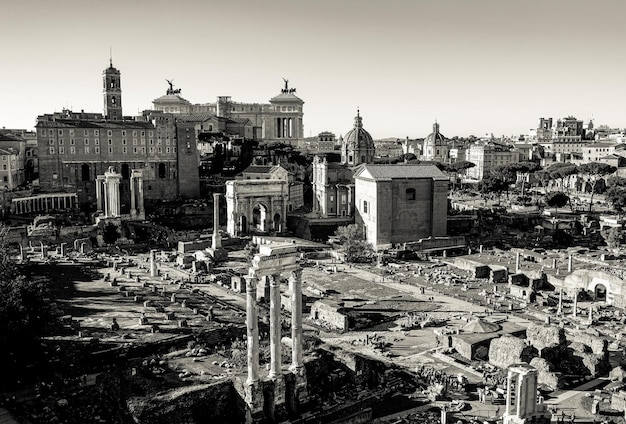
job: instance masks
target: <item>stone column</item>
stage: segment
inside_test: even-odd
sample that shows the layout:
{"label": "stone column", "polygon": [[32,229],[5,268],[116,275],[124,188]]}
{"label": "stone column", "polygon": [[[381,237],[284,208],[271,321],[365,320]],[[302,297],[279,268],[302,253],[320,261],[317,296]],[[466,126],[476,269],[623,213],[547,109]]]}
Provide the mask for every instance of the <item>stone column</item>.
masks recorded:
{"label": "stone column", "polygon": [[303,375],[304,371],[302,356],[302,293],[301,288],[302,284],[301,280],[302,272],[301,268],[291,272],[290,280],[289,280],[291,288],[291,313],[292,359],[291,369],[294,374]]}
{"label": "stone column", "polygon": [[66,249],[67,243],[63,242],[60,245],[60,254],[61,256],[65,256],[66,254]]}
{"label": "stone column", "polygon": [[44,245],[43,242],[40,241],[41,255],[41,259],[45,259],[47,253]]}
{"label": "stone column", "polygon": [[[577,317],[577,306],[578,290],[576,289],[574,293],[573,306],[573,316],[576,317]],[[571,259],[571,256],[570,257]]]}
{"label": "stone column", "polygon": [[448,405],[444,405],[446,404],[442,405],[441,404],[440,410],[441,408],[441,424],[447,424],[447,417]]}
{"label": "stone column", "polygon": [[143,181],[143,174],[140,174],[139,178],[138,179],[138,195],[137,199],[138,207],[138,212],[142,220],[145,216],[144,202]]}
{"label": "stone column", "polygon": [[571,273],[573,269],[573,256],[570,254],[568,258],[568,272],[570,272]]}
{"label": "stone column", "polygon": [[109,217],[109,208],[108,189],[108,185],[106,181],[103,181],[102,186],[102,190],[103,210],[104,218]]}
{"label": "stone column", "polygon": [[520,253],[518,252],[517,251],[516,256],[515,273],[519,273],[520,269]]}
{"label": "stone column", "polygon": [[154,250],[151,250],[149,256],[150,276],[152,277],[156,277],[157,275],[157,268],[155,258],[156,250],[152,249]]}
{"label": "stone column", "polygon": [[247,339],[247,379],[244,386],[245,400],[253,415],[262,410],[263,404],[263,397],[262,388],[259,382],[259,341],[258,322],[256,296],[256,290],[257,278],[253,276],[245,276],[246,286],[246,317]]}
{"label": "stone column", "polygon": [[130,182],[130,199],[131,203],[130,212],[131,218],[136,218],[137,214],[136,207],[136,187],[135,189],[136,180],[134,175],[131,175]]}
{"label": "stone column", "polygon": [[219,205],[220,193],[213,193],[213,228],[212,245],[212,249],[218,249],[222,248],[221,241],[221,237],[219,234]]}
{"label": "stone column", "polygon": [[120,202],[119,187],[120,183],[121,175],[116,173],[111,168],[105,175],[107,188],[108,208],[109,213],[106,215],[112,217],[120,217]]}
{"label": "stone column", "polygon": [[561,315],[563,310],[562,309],[562,296],[563,292],[562,288],[560,289],[559,290],[559,301],[557,311],[557,315]]}
{"label": "stone column", "polygon": [[516,386],[517,386],[515,395],[516,397],[516,416],[521,417],[523,416],[523,411],[525,403],[525,396],[523,384],[524,380],[522,375],[518,374],[517,377],[517,382]]}
{"label": "stone column", "polygon": [[269,277],[270,291],[270,368],[268,377],[273,380],[278,380],[281,376],[281,311],[280,288],[279,275],[273,275]]}

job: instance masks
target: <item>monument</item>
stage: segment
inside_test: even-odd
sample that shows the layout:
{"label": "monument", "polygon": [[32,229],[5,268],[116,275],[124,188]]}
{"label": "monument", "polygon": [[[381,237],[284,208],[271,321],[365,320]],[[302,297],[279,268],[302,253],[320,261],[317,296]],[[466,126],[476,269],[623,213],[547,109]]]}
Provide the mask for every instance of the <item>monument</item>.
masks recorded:
{"label": "monument", "polygon": [[[263,405],[269,401],[263,396],[271,396],[272,407],[264,412],[270,415],[268,419],[274,421],[275,406],[285,403],[288,397],[291,403],[287,407],[295,411],[308,397],[306,375],[303,362],[302,341],[302,296],[301,281],[302,271],[297,262],[298,252],[292,244],[279,244],[261,245],[258,253],[254,258],[246,278],[246,311],[248,375],[244,387],[244,395],[248,408],[250,422],[254,422],[263,418],[264,410]],[[256,291],[258,279],[265,276],[269,277],[270,289],[270,367],[266,382],[261,382],[259,376],[259,335]],[[288,275],[291,294],[291,317],[292,359],[289,370],[295,382],[292,386],[292,392],[288,394],[281,362],[281,314],[280,287],[281,275]],[[270,385],[270,390],[264,389],[265,384]]]}

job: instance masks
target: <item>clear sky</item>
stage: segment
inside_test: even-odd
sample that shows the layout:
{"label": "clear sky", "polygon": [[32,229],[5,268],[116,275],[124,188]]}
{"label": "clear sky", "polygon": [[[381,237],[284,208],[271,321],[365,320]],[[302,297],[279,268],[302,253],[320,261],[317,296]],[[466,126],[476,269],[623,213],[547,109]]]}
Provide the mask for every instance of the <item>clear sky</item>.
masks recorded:
{"label": "clear sky", "polygon": [[280,91],[285,76],[304,101],[305,137],[327,130],[342,134],[351,129],[359,106],[365,127],[374,137],[425,137],[436,119],[444,136],[520,134],[536,127],[540,116],[558,118],[570,115],[615,127],[626,127],[626,52],[625,0],[155,0],[0,0],[0,128],[33,128],[37,115],[67,109],[102,112],[102,70],[108,66],[110,47],[113,53],[113,64],[121,71],[124,113],[131,116],[151,107],[152,100],[166,93],[166,79],[173,79],[182,96],[194,103],[214,102],[218,95],[230,95],[235,102],[266,102]]}

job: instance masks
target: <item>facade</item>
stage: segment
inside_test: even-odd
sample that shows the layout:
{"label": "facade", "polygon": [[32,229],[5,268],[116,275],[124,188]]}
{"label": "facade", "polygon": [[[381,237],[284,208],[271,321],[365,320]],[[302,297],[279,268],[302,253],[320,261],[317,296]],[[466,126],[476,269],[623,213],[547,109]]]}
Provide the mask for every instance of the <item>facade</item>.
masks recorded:
{"label": "facade", "polygon": [[[7,156],[16,155],[15,163],[9,163],[8,159],[2,161],[2,171],[7,171],[10,165],[11,175],[16,175],[12,180],[11,189],[24,183],[25,181],[29,182],[33,180],[35,168],[33,158],[34,151],[32,143],[29,145],[27,139],[13,132],[5,132],[0,129],[0,149],[4,151],[3,156]],[[3,180],[3,184],[6,186],[8,181]],[[27,173],[27,164],[28,164],[30,172]],[[5,172],[8,180],[9,175]]]}
{"label": "facade", "polygon": [[354,126],[341,141],[341,162],[348,166],[355,166],[366,163],[373,163],[375,156],[375,146],[371,136],[363,127],[359,111],[357,109],[357,116],[355,117]]}
{"label": "facade", "polygon": [[[237,133],[248,138],[269,141],[278,141],[297,146],[303,138],[303,101],[295,95],[296,89],[288,87],[288,81],[285,81],[285,86],[278,95],[270,99],[269,103],[251,103],[233,102],[229,96],[218,96],[216,103],[193,104],[180,96],[180,89],[174,89],[172,84],[169,80],[170,87],[165,95],[153,100],[153,109],[159,111],[176,115],[204,114],[215,115],[228,121],[249,127],[247,134]],[[213,128],[207,127],[207,131],[216,131],[217,127]]]}
{"label": "facade", "polygon": [[367,241],[373,244],[376,249],[384,249],[397,244],[417,241],[422,238],[446,236],[447,224],[447,204],[448,178],[435,165],[409,164],[387,165],[374,165],[368,164],[359,168],[355,174],[355,222],[362,227]]}
{"label": "facade", "polygon": [[427,161],[434,161],[444,163],[449,163],[449,150],[446,139],[439,131],[439,125],[436,121],[433,126],[433,132],[426,137],[423,144],[423,149],[421,159]]}
{"label": "facade", "polygon": [[327,162],[326,158],[322,158],[315,156],[313,162],[313,212],[324,218],[339,217],[351,217],[354,213],[354,170],[341,164],[337,163]]}
{"label": "facade", "polygon": [[120,72],[111,66],[104,71],[104,88],[105,114],[64,111],[39,116],[36,124],[39,161],[40,185],[43,191],[56,191],[77,192],[80,203],[85,206],[95,204],[95,187],[96,175],[101,175],[111,167],[122,175],[122,209],[129,209],[130,175],[134,169],[141,170],[144,178],[144,194],[147,199],[171,200],[180,196],[188,198],[197,197],[199,193],[198,158],[195,133],[195,123],[177,119],[175,115],[161,112],[146,112],[137,118],[126,118],[122,116]]}
{"label": "facade", "polygon": [[18,150],[11,148],[4,149],[0,147],[0,189],[7,190],[13,190],[23,183],[23,167],[20,167],[20,163],[23,163]]}
{"label": "facade", "polygon": [[233,236],[245,235],[255,233],[279,233],[285,230],[288,196],[288,181],[272,179],[237,180],[226,182],[227,222],[227,232]]}
{"label": "facade", "polygon": [[583,163],[596,162],[601,162],[603,158],[611,155],[615,153],[617,145],[614,143],[604,143],[596,142],[598,143],[585,144],[582,150],[582,157]]}
{"label": "facade", "polygon": [[251,165],[243,171],[240,179],[245,180],[277,180],[286,181],[288,184],[288,197],[286,206],[287,212],[300,208],[304,205],[303,192],[303,182],[295,180],[295,176],[289,171],[281,165]]}
{"label": "facade", "polygon": [[466,170],[468,178],[480,180],[497,166],[505,165],[520,162],[520,151],[512,149],[508,146],[490,143],[485,143],[479,142],[470,146],[466,154],[466,160],[475,164],[475,166]]}

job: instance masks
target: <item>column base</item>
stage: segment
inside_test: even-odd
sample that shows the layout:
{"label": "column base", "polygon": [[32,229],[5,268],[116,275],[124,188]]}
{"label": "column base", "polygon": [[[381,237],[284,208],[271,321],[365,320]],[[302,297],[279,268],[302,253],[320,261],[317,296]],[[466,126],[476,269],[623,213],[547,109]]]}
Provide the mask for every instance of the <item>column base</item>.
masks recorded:
{"label": "column base", "polygon": [[294,391],[294,397],[296,401],[301,404],[307,402],[309,396],[308,392],[308,388],[305,367],[303,366],[296,366],[298,367],[292,365],[290,368],[295,380]]}
{"label": "column base", "polygon": [[280,405],[285,403],[285,397],[286,391],[285,380],[282,375],[278,375],[273,378],[270,378],[273,384],[274,398],[274,405]]}
{"label": "column base", "polygon": [[251,416],[256,416],[263,413],[263,404],[264,400],[263,395],[263,388],[260,381],[253,382],[247,381],[244,384],[244,391],[245,401],[248,406],[248,411]]}

